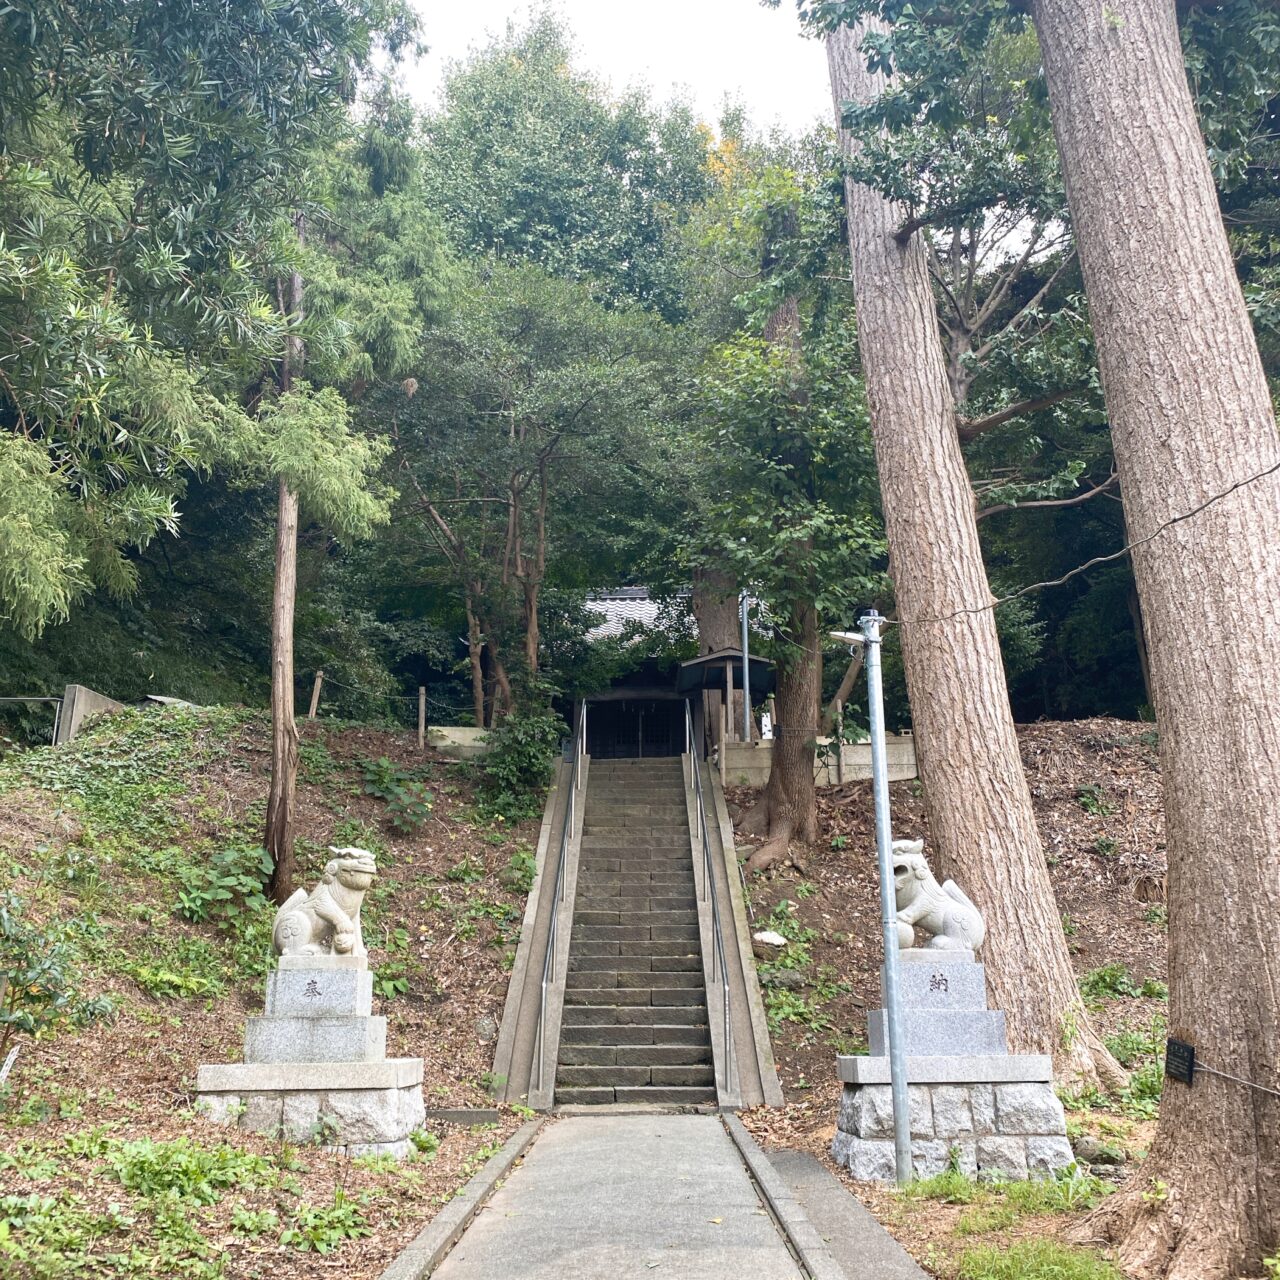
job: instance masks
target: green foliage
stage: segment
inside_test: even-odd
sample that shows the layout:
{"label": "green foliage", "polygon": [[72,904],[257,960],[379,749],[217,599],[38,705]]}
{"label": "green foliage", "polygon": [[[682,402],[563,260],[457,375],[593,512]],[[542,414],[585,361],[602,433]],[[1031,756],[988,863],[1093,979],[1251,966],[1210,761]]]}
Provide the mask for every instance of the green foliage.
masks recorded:
{"label": "green foliage", "polygon": [[262,286],[296,264],[297,248],[277,220],[297,206],[311,148],[332,134],[376,45],[397,48],[410,36],[412,21],[396,0],[302,0],[284,22],[273,0],[228,6],[207,0],[157,11],[141,22],[132,0],[107,0],[88,9],[69,0],[31,5],[23,0],[0,20],[0,274],[0,430],[0,515],[5,551],[34,551],[26,569],[0,559],[0,615],[30,637],[61,616],[90,585],[124,595],[137,585],[136,553],[178,522],[177,503],[191,475],[238,456],[259,430],[241,406],[241,393],[278,353],[290,322],[277,316]]}
{"label": "green foliage", "polygon": [[368,536],[374,527],[389,521],[390,492],[370,486],[370,479],[390,451],[390,445],[352,433],[350,407],[333,388],[312,389],[306,382],[296,381],[291,390],[277,398],[263,401],[258,414],[262,429],[246,449],[243,464],[251,472],[284,480],[299,496],[308,513],[341,536],[351,538]]}
{"label": "green foliage", "polygon": [[25,783],[59,794],[95,828],[109,831],[133,853],[161,839],[175,824],[172,800],[188,792],[189,776],[221,749],[231,730],[246,717],[243,711],[227,708],[148,707],[119,711],[68,745],[27,751],[0,761],[0,792]]}
{"label": "green foliage", "polygon": [[500,871],[499,878],[504,888],[514,893],[526,895],[532,890],[537,868],[536,855],[532,850],[525,847],[518,847],[511,855],[507,866]]}
{"label": "green foliage", "polygon": [[1031,1240],[1007,1248],[983,1247],[966,1251],[960,1259],[958,1274],[961,1280],[1122,1280],[1121,1273],[1094,1253],[1046,1240]]}
{"label": "green foliage", "polygon": [[425,1158],[432,1158],[437,1154],[441,1144],[438,1136],[422,1129],[415,1129],[409,1135],[409,1139],[418,1155]]}
{"label": "green foliage", "polygon": [[970,1204],[986,1194],[981,1184],[954,1168],[950,1168],[941,1173],[925,1179],[916,1179],[906,1185],[903,1194],[912,1199],[927,1199],[949,1204]]}
{"label": "green foliage", "polygon": [[247,912],[258,912],[267,910],[265,891],[272,868],[271,856],[262,848],[230,848],[217,852],[208,860],[187,865],[180,873],[179,914],[194,922],[214,921],[227,926],[238,920]]}
{"label": "green foliage", "polygon": [[332,1204],[324,1206],[299,1205],[293,1214],[291,1224],[280,1233],[280,1243],[304,1252],[310,1251],[327,1254],[347,1241],[371,1235],[362,1210],[349,1200],[340,1188],[335,1190]]}
{"label": "green foliage", "polygon": [[1142,989],[1135,983],[1126,966],[1116,961],[1091,971],[1078,980],[1081,993],[1087,1000],[1095,1001],[1115,997],[1137,997]]}
{"label": "green foliage", "polygon": [[410,987],[405,956],[409,949],[409,936],[406,928],[389,929],[384,938],[384,946],[390,956],[374,970],[373,984],[374,992],[382,998],[389,1000],[406,993]]}
{"label": "green foliage", "polygon": [[109,1144],[106,1151],[106,1166],[112,1177],[128,1190],[149,1197],[171,1192],[199,1204],[214,1204],[229,1189],[268,1185],[277,1177],[274,1167],[267,1159],[224,1144],[206,1148],[187,1137],[167,1142],[142,1140]]}
{"label": "green foliage", "polygon": [[113,1015],[113,1004],[105,997],[86,998],[79,995],[68,926],[38,925],[25,916],[23,902],[11,891],[0,896],[0,976],[5,980],[0,995],[0,1062],[6,1054],[11,1040],[17,1033],[37,1037],[67,1025],[84,1026]]}
{"label": "green foliage", "polygon": [[832,1018],[823,1009],[824,1001],[816,994],[807,996],[803,993],[766,984],[763,991],[767,1017],[772,1033],[777,1034],[784,1022],[791,1022],[808,1028],[816,1034],[830,1030],[834,1025]]}
{"label": "green foliage", "polygon": [[506,717],[489,735],[489,748],[481,763],[482,805],[485,812],[512,822],[540,813],[543,794],[551,779],[554,760],[565,730],[564,720],[552,711],[531,709]]}
{"label": "green foliage", "polygon": [[1112,814],[1113,810],[1102,787],[1096,784],[1088,784],[1077,789],[1076,798],[1081,808],[1091,815],[1096,816],[1108,816]]}
{"label": "green foliage", "polygon": [[1127,1026],[1119,1032],[1104,1038],[1104,1043],[1120,1064],[1127,1069],[1132,1067],[1142,1058],[1163,1055],[1168,1032],[1167,1021],[1162,1017],[1156,1016],[1144,1027]]}
{"label": "green foliage", "polygon": [[445,878],[456,883],[477,883],[485,878],[486,872],[483,863],[468,854],[445,872]]}
{"label": "green foliage", "polygon": [[1131,1075],[1129,1084],[1120,1095],[1119,1108],[1123,1114],[1139,1119],[1153,1119],[1158,1111],[1164,1076],[1162,1059],[1154,1058],[1146,1061]]}
{"label": "green foliage", "polygon": [[434,797],[414,771],[406,770],[383,756],[376,760],[366,759],[361,762],[364,793],[385,800],[387,821],[396,831],[408,834],[420,828],[430,815],[434,805]]}
{"label": "green foliage", "polygon": [[673,231],[707,190],[707,134],[684,103],[656,111],[637,90],[617,100],[572,67],[572,40],[557,18],[543,11],[523,29],[510,29],[452,72],[445,82],[442,110],[427,121],[426,187],[428,203],[442,211],[459,246],[473,252],[495,251],[528,259],[569,280],[589,279],[612,304],[632,299],[673,319],[682,314],[678,271],[671,245]]}
{"label": "green foliage", "polygon": [[105,1212],[95,1212],[86,1206],[82,1197],[61,1197],[34,1194],[26,1196],[0,1196],[0,1259],[9,1259],[21,1269],[18,1273],[36,1280],[59,1280],[73,1273],[76,1266],[88,1268],[90,1251],[104,1241],[124,1243],[135,1226],[136,1218],[118,1205],[109,1205]]}
{"label": "green foliage", "polygon": [[279,1228],[279,1215],[272,1209],[252,1210],[243,1205],[236,1205],[231,1212],[230,1223],[232,1230],[241,1235],[255,1237],[276,1233]]}
{"label": "green foliage", "polygon": [[298,777],[301,782],[311,785],[323,785],[330,781],[337,771],[337,765],[323,740],[300,742],[298,753]]}

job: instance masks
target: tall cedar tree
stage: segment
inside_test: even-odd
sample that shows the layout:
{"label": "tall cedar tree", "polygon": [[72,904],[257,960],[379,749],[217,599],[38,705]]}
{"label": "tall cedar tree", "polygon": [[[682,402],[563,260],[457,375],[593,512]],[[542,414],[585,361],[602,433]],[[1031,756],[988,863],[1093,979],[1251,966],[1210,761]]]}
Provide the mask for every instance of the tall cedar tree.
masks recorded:
{"label": "tall cedar tree", "polygon": [[[1146,630],[1166,787],[1171,1035],[1193,1042],[1203,1062],[1259,1086],[1198,1072],[1193,1085],[1166,1084],[1157,1136],[1141,1174],[1098,1215],[1126,1270],[1141,1277],[1198,1280],[1257,1273],[1261,1257],[1280,1244],[1280,868],[1280,708],[1274,694],[1280,651],[1280,448],[1269,390],[1232,258],[1186,77],[1173,0],[1114,0],[1106,7],[1078,0],[1038,0],[1032,7],[1042,46],[1052,113],[1093,321]],[[1187,521],[1156,532],[1224,492],[1230,494]]]}
{"label": "tall cedar tree", "polygon": [[[984,952],[993,1001],[1006,1012],[1011,1042],[1019,1050],[1054,1054],[1058,1077],[1082,1083],[1116,1084],[1125,1076],[1091,1027],[1076,986],[1019,755],[968,477],[961,454],[955,404],[948,382],[924,245],[918,232],[902,237],[905,212],[865,185],[846,182],[846,203],[858,326],[898,611],[903,621],[903,659],[929,819],[938,859],[982,908],[989,927]],[[890,81],[868,69],[863,40],[887,29],[877,20],[865,18],[829,34],[827,48],[837,123],[846,102],[869,103],[885,91]],[[1035,957],[1035,981],[1026,980],[1030,957]],[[841,130],[847,153],[856,144]]]}

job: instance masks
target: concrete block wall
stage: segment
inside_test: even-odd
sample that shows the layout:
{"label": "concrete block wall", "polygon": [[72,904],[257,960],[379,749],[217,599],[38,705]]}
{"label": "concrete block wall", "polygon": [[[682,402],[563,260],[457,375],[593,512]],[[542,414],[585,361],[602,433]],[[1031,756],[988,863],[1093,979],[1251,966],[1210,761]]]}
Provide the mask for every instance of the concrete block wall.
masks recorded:
{"label": "concrete block wall", "polygon": [[[729,785],[744,785],[762,786],[768,779],[771,766],[772,741],[749,743],[729,741],[726,750],[726,778]],[[910,735],[888,735],[886,745],[886,756],[890,781],[910,780],[917,775],[914,741]],[[870,743],[845,744],[843,748],[844,781],[866,780],[871,778],[871,754]],[[834,757],[825,761],[820,752],[815,764],[815,778],[819,786],[836,785],[837,769]],[[819,739],[820,744],[829,743],[831,739]]]}

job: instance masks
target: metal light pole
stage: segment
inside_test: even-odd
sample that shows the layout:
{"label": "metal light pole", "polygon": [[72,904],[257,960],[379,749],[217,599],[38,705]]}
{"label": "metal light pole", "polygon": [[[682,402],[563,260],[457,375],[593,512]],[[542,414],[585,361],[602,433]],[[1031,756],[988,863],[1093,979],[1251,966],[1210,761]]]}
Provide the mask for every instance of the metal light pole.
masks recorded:
{"label": "metal light pole", "polygon": [[751,706],[749,664],[749,628],[748,621],[749,599],[747,591],[743,589],[740,598],[741,630],[742,638],[742,677],[743,699],[743,742],[751,743]]}
{"label": "metal light pole", "polygon": [[897,910],[892,857],[892,838],[888,786],[882,682],[880,625],[887,621],[874,610],[860,619],[861,633],[831,633],[849,644],[862,644],[867,675],[878,869],[880,884],[884,962],[884,1001],[888,1026],[888,1046],[893,1113],[896,1177],[900,1185],[912,1180],[912,1164],[907,1066],[900,1011]]}

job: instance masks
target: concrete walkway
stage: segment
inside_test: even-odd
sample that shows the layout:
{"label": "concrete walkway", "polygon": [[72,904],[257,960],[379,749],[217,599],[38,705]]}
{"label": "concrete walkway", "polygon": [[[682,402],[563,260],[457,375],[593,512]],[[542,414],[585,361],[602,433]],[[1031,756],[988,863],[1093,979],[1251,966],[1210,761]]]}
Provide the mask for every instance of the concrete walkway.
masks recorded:
{"label": "concrete walkway", "polygon": [[686,1280],[802,1280],[802,1275],[719,1119],[713,1116],[656,1114],[565,1117],[544,1129],[520,1166],[497,1191],[435,1273],[442,1280],[625,1280],[634,1276]]}

